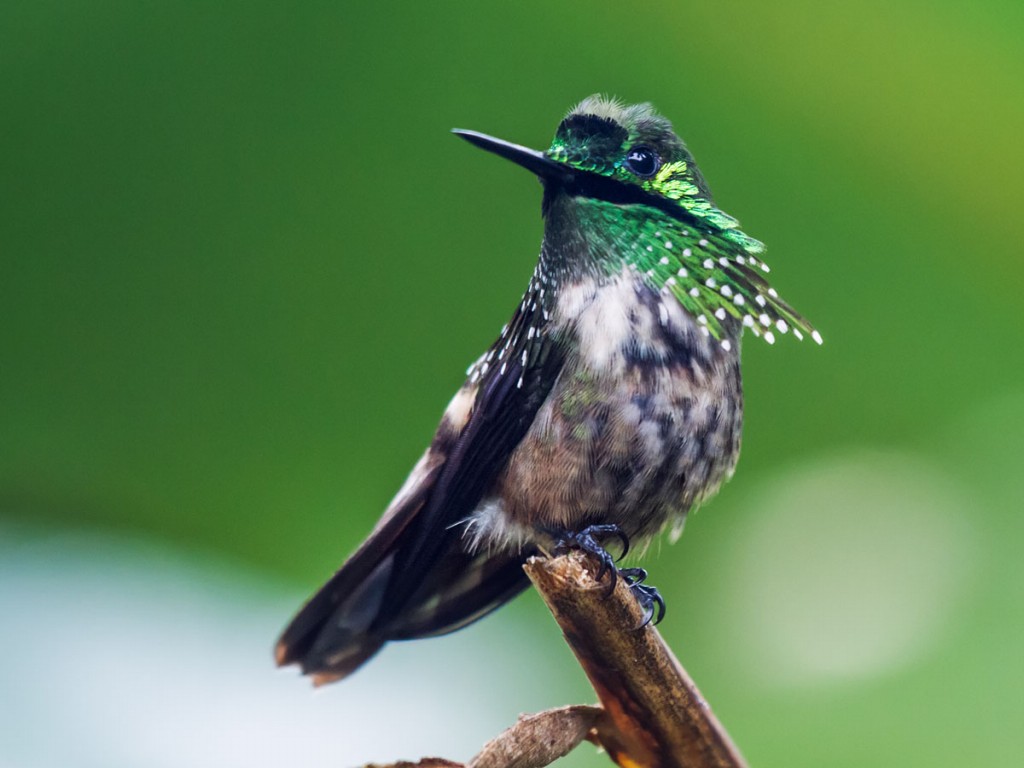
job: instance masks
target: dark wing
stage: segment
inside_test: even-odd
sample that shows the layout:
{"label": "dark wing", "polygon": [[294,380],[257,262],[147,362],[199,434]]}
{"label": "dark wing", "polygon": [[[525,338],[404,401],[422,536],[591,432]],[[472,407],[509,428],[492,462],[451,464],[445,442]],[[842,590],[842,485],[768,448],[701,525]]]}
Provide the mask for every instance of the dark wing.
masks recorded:
{"label": "dark wing", "polygon": [[471,416],[438,477],[434,491],[415,521],[416,534],[405,538],[397,556],[401,565],[390,582],[376,625],[383,627],[403,612],[402,597],[412,594],[439,555],[444,551],[453,537],[461,537],[461,523],[470,516],[507,463],[510,456],[525,435],[538,410],[550,391],[563,363],[559,348],[552,341],[539,341],[536,345],[510,345],[506,353],[497,352],[492,364],[482,378]]}
{"label": "dark wing", "polygon": [[[429,449],[371,536],[302,610],[283,634],[277,648],[278,664],[297,662],[320,683],[341,678],[353,671],[389,640],[414,638],[452,631],[480,617],[517,594],[527,584],[521,570],[522,553],[467,552],[463,544],[461,523],[468,519],[492,486],[550,392],[565,359],[561,347],[533,325],[541,311],[524,301],[512,322],[486,356],[470,372],[470,379],[450,406]],[[460,397],[472,398],[468,414]]]}

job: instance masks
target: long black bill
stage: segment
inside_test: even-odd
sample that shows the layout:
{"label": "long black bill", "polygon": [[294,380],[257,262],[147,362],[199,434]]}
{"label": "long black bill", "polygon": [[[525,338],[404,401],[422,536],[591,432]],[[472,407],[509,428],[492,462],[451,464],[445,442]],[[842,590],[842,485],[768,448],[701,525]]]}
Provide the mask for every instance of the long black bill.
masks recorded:
{"label": "long black bill", "polygon": [[476,146],[505,158],[529,170],[546,182],[555,181],[567,194],[593,198],[620,205],[640,204],[656,208],[685,223],[692,224],[696,222],[694,215],[673,201],[647,192],[635,184],[627,184],[605,175],[577,169],[555,161],[538,151],[471,130],[453,129],[453,133]]}
{"label": "long black bill", "polygon": [[573,169],[550,159],[541,152],[471,130],[453,129],[453,133],[478,147],[507,159],[529,170],[543,179],[558,179],[564,182],[572,180],[577,173]]}

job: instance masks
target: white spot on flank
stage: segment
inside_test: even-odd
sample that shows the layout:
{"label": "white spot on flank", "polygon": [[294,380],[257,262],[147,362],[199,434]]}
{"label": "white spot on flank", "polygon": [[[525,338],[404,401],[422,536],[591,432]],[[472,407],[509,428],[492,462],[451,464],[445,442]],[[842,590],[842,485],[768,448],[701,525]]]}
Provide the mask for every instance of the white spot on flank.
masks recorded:
{"label": "white spot on flank", "polygon": [[710,288],[714,289],[717,285],[716,281],[712,278],[707,278],[705,282],[705,285]]}
{"label": "white spot on flank", "polygon": [[721,341],[721,345],[723,349],[727,351],[731,350],[731,343],[728,339]]}
{"label": "white spot on flank", "polygon": [[736,260],[738,264],[743,265],[747,264],[746,263],[746,259],[742,256],[738,256]]}
{"label": "white spot on flank", "polygon": [[745,300],[742,294],[737,294],[734,298],[734,302],[737,306],[741,306],[745,304]]}
{"label": "white spot on flank", "polygon": [[664,265],[668,265],[669,263],[669,259],[666,255],[666,257],[662,257],[659,261],[659,264]]}
{"label": "white spot on flank", "polygon": [[698,245],[701,247],[705,247],[709,244],[707,240],[703,238],[698,241]]}
{"label": "white spot on flank", "polygon": [[475,397],[476,393],[475,389],[462,387],[455,395],[447,406],[444,414],[452,427],[456,430],[461,430],[468,421],[470,412],[475,401]]}
{"label": "white spot on flank", "polygon": [[497,499],[489,499],[481,502],[469,517],[455,524],[464,524],[463,537],[472,552],[486,547],[501,548],[507,547],[518,548],[528,539],[524,529],[509,521],[501,501]]}
{"label": "white spot on flank", "polygon": [[788,330],[788,326],[784,320],[778,319],[775,324],[779,332],[785,334]]}
{"label": "white spot on flank", "polygon": [[769,296],[773,298],[778,298],[778,294],[774,288],[769,288],[768,291]]}
{"label": "white spot on flank", "polygon": [[754,325],[754,318],[748,314],[743,316],[743,322],[743,326],[752,328]]}
{"label": "white spot on flank", "polygon": [[766,306],[766,301],[764,297],[760,294],[755,296],[755,301],[758,305],[762,307]]}
{"label": "white spot on flank", "polygon": [[720,265],[724,267],[728,266],[729,262],[728,259],[724,257],[720,257],[718,261]]}
{"label": "white spot on flank", "polygon": [[799,340],[802,341],[804,337],[800,330],[794,327],[793,332],[794,336]]}
{"label": "white spot on flank", "polygon": [[523,384],[523,378],[521,375],[517,382],[517,388],[521,389]]}
{"label": "white spot on flank", "polygon": [[818,344],[820,345],[824,342],[819,332],[816,330],[812,332],[812,339]]}
{"label": "white spot on flank", "polygon": [[665,241],[665,247],[669,249],[670,249],[673,247],[673,243],[670,241]]}
{"label": "white spot on flank", "polygon": [[710,334],[709,329],[705,326],[700,326],[700,329],[704,336],[709,336]]}
{"label": "white spot on flank", "polygon": [[697,317],[697,322],[702,325],[706,325],[707,321],[706,315],[702,314]]}
{"label": "white spot on flank", "polygon": [[507,367],[507,363],[503,362],[501,368],[498,374],[503,376],[506,372]]}
{"label": "white spot on flank", "polygon": [[768,315],[763,312],[758,318],[760,322],[763,326],[768,327],[771,325],[771,321]]}
{"label": "white spot on flank", "polygon": [[770,269],[766,263],[762,262],[761,262],[760,266],[762,270],[766,273],[770,272]]}
{"label": "white spot on flank", "polygon": [[689,275],[688,274],[687,270],[684,268],[680,268],[676,274],[680,277],[685,278]]}
{"label": "white spot on flank", "polygon": [[703,263],[703,266],[707,269],[711,269],[715,266],[713,260],[709,259],[705,259]]}
{"label": "white spot on flank", "polygon": [[653,252],[653,247],[649,245],[645,248],[649,252]]}
{"label": "white spot on flank", "polygon": [[699,289],[696,287],[694,287],[690,289],[689,294],[691,297],[697,298],[699,295]]}
{"label": "white spot on flank", "polygon": [[690,257],[692,256],[692,252],[690,248],[684,248],[683,252],[682,252],[684,257]]}
{"label": "white spot on flank", "polygon": [[724,320],[726,316],[726,309],[719,307],[715,312],[715,316],[720,320]]}
{"label": "white spot on flank", "polygon": [[772,332],[770,331],[764,333],[764,339],[770,344],[774,344],[775,338]]}
{"label": "white spot on flank", "polygon": [[662,326],[666,326],[668,323],[668,310],[664,302],[659,302],[658,306],[659,310],[660,321]]}
{"label": "white spot on flank", "polygon": [[668,277],[666,280],[666,286],[671,287],[675,286],[677,281],[676,281],[675,277]]}
{"label": "white spot on flank", "polygon": [[720,290],[722,295],[726,297],[731,297],[733,294],[733,292],[729,285],[722,285]]}

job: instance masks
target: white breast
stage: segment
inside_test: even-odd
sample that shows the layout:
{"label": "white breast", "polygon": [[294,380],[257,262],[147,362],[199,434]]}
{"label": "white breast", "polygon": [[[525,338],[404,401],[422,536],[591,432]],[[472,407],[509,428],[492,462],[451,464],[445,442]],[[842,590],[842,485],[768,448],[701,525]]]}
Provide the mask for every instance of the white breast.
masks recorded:
{"label": "white breast", "polygon": [[593,371],[621,373],[626,364],[624,353],[629,348],[635,355],[652,358],[661,358],[668,353],[664,341],[666,335],[683,338],[695,349],[708,352],[709,341],[671,293],[663,292],[656,301],[638,299],[639,292],[652,291],[633,270],[626,269],[614,279],[603,283],[590,279],[571,287],[565,287],[560,294],[553,319],[557,330],[571,332],[578,340],[581,363]]}

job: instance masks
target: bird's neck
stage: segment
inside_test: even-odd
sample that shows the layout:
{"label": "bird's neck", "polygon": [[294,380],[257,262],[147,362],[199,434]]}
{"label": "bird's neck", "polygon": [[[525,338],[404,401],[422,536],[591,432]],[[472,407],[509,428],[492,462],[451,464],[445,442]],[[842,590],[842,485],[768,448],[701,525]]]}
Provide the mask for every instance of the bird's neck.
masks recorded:
{"label": "bird's neck", "polygon": [[619,206],[588,198],[547,190],[545,196],[544,213],[545,229],[537,272],[557,287],[574,284],[584,280],[601,282],[612,279],[628,264],[627,246],[631,236]]}
{"label": "bird's neck", "polygon": [[769,268],[759,259],[764,246],[741,231],[736,221],[712,207],[703,213],[686,212],[677,217],[654,206],[640,203],[624,204],[548,188],[544,202],[545,235],[535,279],[550,292],[557,293],[579,285],[601,286],[630,274],[638,287],[667,300],[670,296],[713,339],[724,344],[728,351],[744,326],[763,333],[770,344],[774,339],[773,328],[784,334],[790,326],[812,331],[802,318],[785,305],[763,277]]}

